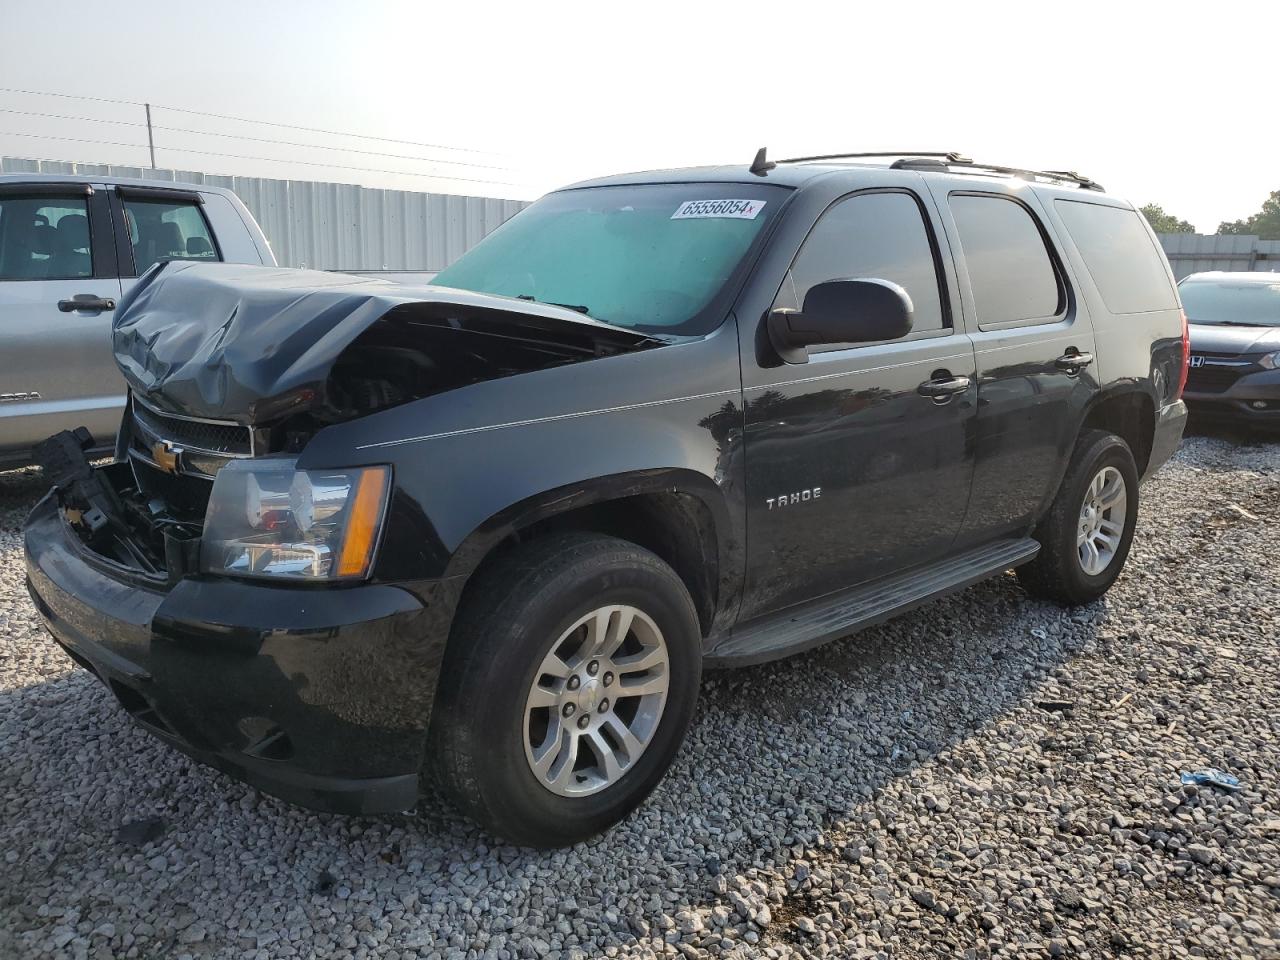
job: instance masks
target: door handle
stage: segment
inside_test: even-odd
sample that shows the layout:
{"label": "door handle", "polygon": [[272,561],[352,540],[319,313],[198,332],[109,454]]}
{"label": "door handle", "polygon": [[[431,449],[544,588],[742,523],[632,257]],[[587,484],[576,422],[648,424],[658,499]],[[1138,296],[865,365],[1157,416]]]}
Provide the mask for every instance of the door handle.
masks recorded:
{"label": "door handle", "polygon": [[66,313],[85,310],[98,311],[113,311],[116,307],[116,301],[111,298],[104,298],[87,294],[80,294],[68,299],[64,299],[57,302],[58,309],[62,312]]}
{"label": "door handle", "polygon": [[1092,353],[1069,352],[1053,361],[1056,367],[1073,375],[1078,373],[1090,365],[1094,359]]}
{"label": "door handle", "polygon": [[966,376],[947,376],[931,379],[920,384],[916,389],[919,394],[940,403],[948,401],[952,396],[965,392],[971,386],[971,379]]}

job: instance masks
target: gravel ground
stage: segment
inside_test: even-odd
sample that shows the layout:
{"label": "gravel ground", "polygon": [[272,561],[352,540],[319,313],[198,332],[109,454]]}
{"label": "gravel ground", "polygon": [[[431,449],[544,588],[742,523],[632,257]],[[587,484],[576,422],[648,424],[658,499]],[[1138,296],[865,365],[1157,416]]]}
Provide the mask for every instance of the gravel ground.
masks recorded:
{"label": "gravel ground", "polygon": [[[439,802],[427,801],[415,817],[358,820],[308,814],[198,766],[137,730],[95,680],[72,666],[40,629],[22,583],[19,521],[41,488],[30,474],[0,475],[0,927],[0,957],[565,957],[681,955],[883,957],[1280,957],[1280,742],[1277,602],[1280,598],[1280,445],[1250,445],[1219,437],[1192,437],[1174,462],[1144,488],[1144,509],[1126,574],[1105,601],[1072,612],[1026,599],[1012,577],[999,578],[870,631],[785,663],[708,676],[694,730],[673,771],[641,811],[606,837],[563,852],[533,853],[497,844]],[[1240,792],[1180,786],[1179,772],[1217,766],[1240,777]]]}

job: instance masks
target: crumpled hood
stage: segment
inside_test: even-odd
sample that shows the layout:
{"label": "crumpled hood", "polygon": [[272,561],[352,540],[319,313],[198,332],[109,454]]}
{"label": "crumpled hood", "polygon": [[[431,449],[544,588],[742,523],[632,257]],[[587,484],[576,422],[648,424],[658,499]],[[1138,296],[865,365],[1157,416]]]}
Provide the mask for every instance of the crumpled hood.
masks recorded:
{"label": "crumpled hood", "polygon": [[155,407],[180,414],[255,423],[305,405],[321,393],[330,370],[344,349],[391,311],[413,304],[437,304],[438,324],[446,328],[457,323],[448,316],[451,309],[541,336],[585,339],[616,350],[652,342],[646,335],[600,322],[566,308],[442,287],[405,285],[346,274],[272,267],[174,261],[149,271],[122,302],[113,325],[113,349],[119,366],[132,389]]}
{"label": "crumpled hood", "polygon": [[1234,326],[1218,324],[1198,324],[1191,321],[1189,328],[1191,351],[1220,354],[1257,354],[1280,350],[1280,327],[1266,327]]}

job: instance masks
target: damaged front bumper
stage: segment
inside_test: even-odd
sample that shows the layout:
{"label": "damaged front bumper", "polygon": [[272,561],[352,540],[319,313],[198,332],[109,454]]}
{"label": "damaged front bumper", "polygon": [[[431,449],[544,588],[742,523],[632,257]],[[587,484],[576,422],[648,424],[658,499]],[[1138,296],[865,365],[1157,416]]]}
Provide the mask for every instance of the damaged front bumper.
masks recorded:
{"label": "damaged front bumper", "polygon": [[76,536],[51,492],[32,511],[25,528],[28,587],[40,615],[58,643],[108,687],[139,724],[187,754],[280,798],[317,810],[353,814],[406,811],[416,804],[428,722],[444,641],[431,587],[369,583],[344,587],[297,587],[193,576],[169,583],[94,553]]}

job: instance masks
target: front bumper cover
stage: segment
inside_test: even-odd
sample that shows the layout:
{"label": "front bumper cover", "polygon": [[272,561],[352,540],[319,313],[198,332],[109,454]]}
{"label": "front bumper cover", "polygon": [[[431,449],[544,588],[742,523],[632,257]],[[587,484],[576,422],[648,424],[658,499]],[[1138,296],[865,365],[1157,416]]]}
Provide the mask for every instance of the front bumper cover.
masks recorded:
{"label": "front bumper cover", "polygon": [[[1186,390],[1183,395],[1193,414],[1196,418],[1230,421],[1280,427],[1280,370],[1264,370],[1243,375],[1227,389],[1219,392]],[[1266,405],[1258,408],[1257,403]]]}
{"label": "front bumper cover", "polygon": [[292,587],[192,577],[170,586],[140,582],[135,574],[87,550],[67,525],[51,493],[34,508],[24,528],[29,592],[49,631],[80,665],[92,670],[142,726],[194,758],[293,803],[332,813],[369,814],[407,810],[416,804],[428,722],[447,629],[437,615],[430,585],[412,592],[396,585],[370,584],[342,588]]}

